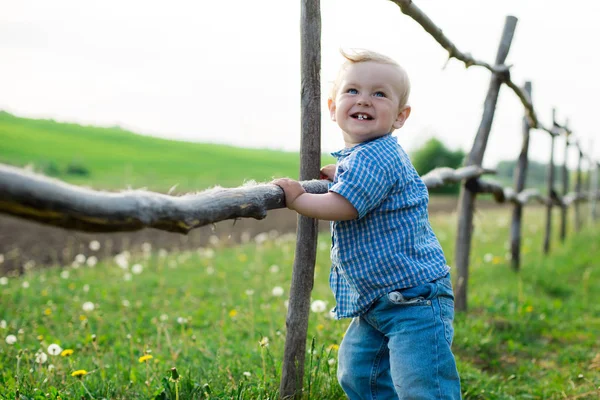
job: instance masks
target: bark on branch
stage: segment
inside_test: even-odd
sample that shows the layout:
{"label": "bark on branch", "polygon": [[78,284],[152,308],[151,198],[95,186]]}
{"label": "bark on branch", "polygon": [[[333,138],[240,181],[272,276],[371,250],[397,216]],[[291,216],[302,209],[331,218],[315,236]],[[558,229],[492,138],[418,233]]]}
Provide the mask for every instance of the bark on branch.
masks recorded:
{"label": "bark on branch", "polygon": [[398,5],[404,14],[410,17],[418,23],[449,53],[449,58],[455,58],[463,62],[467,68],[471,66],[479,66],[488,69],[489,71],[502,77],[504,83],[513,90],[525,108],[531,127],[541,129],[551,133],[551,129],[543,127],[539,120],[533,107],[531,99],[525,90],[514,83],[510,77],[510,67],[505,65],[493,65],[476,59],[469,53],[463,53],[446,37],[441,29],[434,24],[432,20],[417,7],[412,0],[389,0]]}
{"label": "bark on branch", "polygon": [[[69,229],[91,232],[108,232],[135,231],[144,228],[154,228],[167,231],[186,233],[195,228],[229,219],[246,218],[262,219],[266,217],[267,211],[286,207],[283,191],[275,185],[264,183],[250,183],[237,188],[213,188],[198,193],[174,196],[142,190],[133,190],[115,193],[95,190],[77,186],[11,166],[0,164],[0,212],[43,223]],[[476,178],[492,171],[473,166],[455,170],[448,168],[438,168],[422,177],[428,188],[439,187],[446,183],[458,182],[464,179]],[[300,182],[308,193],[327,193],[328,182],[324,180],[311,180]]]}

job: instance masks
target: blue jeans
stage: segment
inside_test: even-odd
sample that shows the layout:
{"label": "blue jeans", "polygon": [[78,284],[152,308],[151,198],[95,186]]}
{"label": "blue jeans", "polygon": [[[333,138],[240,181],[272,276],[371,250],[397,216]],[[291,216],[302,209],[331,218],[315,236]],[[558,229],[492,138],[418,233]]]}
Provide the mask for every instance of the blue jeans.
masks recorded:
{"label": "blue jeans", "polygon": [[415,287],[392,292],[379,298],[366,313],[352,320],[339,349],[338,379],[344,391],[350,400],[371,400],[404,399],[408,400],[445,399],[461,399],[460,382],[451,346],[454,332],[452,324],[454,315],[454,299],[450,277],[446,276],[435,281]]}

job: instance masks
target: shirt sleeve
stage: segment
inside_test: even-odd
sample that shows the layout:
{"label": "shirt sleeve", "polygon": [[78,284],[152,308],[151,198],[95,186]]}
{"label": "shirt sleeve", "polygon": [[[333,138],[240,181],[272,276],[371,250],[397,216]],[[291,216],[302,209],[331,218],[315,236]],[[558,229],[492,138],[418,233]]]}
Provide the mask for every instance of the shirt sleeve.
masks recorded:
{"label": "shirt sleeve", "polygon": [[351,203],[357,211],[359,219],[363,217],[370,211],[379,206],[385,199],[391,190],[394,184],[392,175],[386,169],[386,165],[379,160],[375,159],[375,155],[368,152],[356,152],[347,157],[338,165],[336,173],[336,181],[329,187],[329,191],[337,193],[341,195]]}

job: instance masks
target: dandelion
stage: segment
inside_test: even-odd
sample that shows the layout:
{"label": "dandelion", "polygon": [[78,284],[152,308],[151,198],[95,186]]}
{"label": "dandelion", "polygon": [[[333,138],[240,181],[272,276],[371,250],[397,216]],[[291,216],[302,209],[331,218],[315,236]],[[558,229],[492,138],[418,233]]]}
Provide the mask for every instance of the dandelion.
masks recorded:
{"label": "dandelion", "polygon": [[60,356],[65,357],[71,356],[74,352],[74,350],[70,349],[66,349],[62,351],[61,350]]}
{"label": "dandelion", "polygon": [[52,309],[50,308],[46,308],[44,311],[44,315],[49,316],[52,314]]}
{"label": "dandelion", "polygon": [[529,313],[533,312],[534,309],[533,306],[530,305],[526,307],[525,310],[525,311]]}
{"label": "dandelion", "polygon": [[267,337],[263,337],[259,342],[260,347],[264,348],[269,346],[269,338]]}
{"label": "dandelion", "polygon": [[49,364],[47,368],[49,372],[51,372],[55,370],[55,366],[53,364]]}
{"label": "dandelion", "polygon": [[229,315],[232,319],[233,318],[238,314],[237,310],[233,309],[229,311]]}
{"label": "dandelion", "polygon": [[97,251],[99,250],[101,246],[99,241],[95,240],[92,240],[89,244],[89,249],[93,251]]}
{"label": "dandelion", "polygon": [[82,378],[83,376],[87,375],[87,371],[85,370],[75,370],[77,371],[73,371],[71,374],[72,377]]}
{"label": "dandelion", "polygon": [[7,327],[7,322],[5,320],[1,320],[0,323],[0,329],[6,329]]}
{"label": "dandelion", "polygon": [[8,284],[8,278],[6,277],[0,277],[0,285],[4,286]]}
{"label": "dandelion", "polygon": [[240,239],[243,244],[245,244],[249,242],[251,237],[250,233],[246,231],[240,235]]}
{"label": "dandelion", "polygon": [[143,252],[148,253],[151,251],[152,247],[152,245],[148,242],[144,242],[141,246]]}
{"label": "dandelion", "polygon": [[60,355],[63,350],[60,346],[61,345],[55,344],[54,343],[49,345],[47,350],[48,352],[48,354],[55,356]]}
{"label": "dandelion", "polygon": [[17,337],[15,335],[11,334],[7,336],[6,336],[5,340],[7,344],[12,345],[17,342]]}
{"label": "dandelion", "polygon": [[254,294],[254,290],[249,289],[245,291],[245,294],[248,296],[252,296]]}
{"label": "dandelion", "polygon": [[167,314],[161,314],[161,317],[160,315],[159,319],[164,322],[165,321],[167,321],[169,317],[168,316]]}
{"label": "dandelion", "polygon": [[123,252],[116,255],[114,258],[115,263],[122,269],[128,269],[129,263],[127,254]]}
{"label": "dandelion", "polygon": [[328,365],[332,366],[336,364],[336,360],[332,358],[328,360]]}
{"label": "dandelion", "polygon": [[311,303],[311,311],[317,313],[323,312],[327,309],[326,302],[322,300],[316,300]]}
{"label": "dandelion", "polygon": [[165,258],[168,254],[167,250],[163,249],[159,249],[158,254],[160,258]]}
{"label": "dandelion", "polygon": [[327,347],[328,351],[335,351],[339,350],[339,345],[335,344],[333,344]]}
{"label": "dandelion", "polygon": [[61,272],[60,277],[63,279],[68,279],[69,277],[69,271],[67,270],[65,270]]}
{"label": "dandelion", "polygon": [[122,305],[125,307],[130,307],[130,303],[127,299],[123,299],[122,301]]}
{"label": "dandelion", "polygon": [[279,297],[283,295],[284,291],[283,287],[277,286],[272,289],[272,295],[276,297]]}
{"label": "dandelion", "polygon": [[97,264],[98,260],[96,256],[91,256],[87,259],[86,263],[88,266],[89,267],[93,267]]}
{"label": "dandelion", "polygon": [[131,281],[132,279],[132,274],[130,273],[125,273],[124,276],[124,280],[127,281]]}
{"label": "dandelion", "polygon": [[149,361],[147,360],[153,359],[153,356],[148,354],[145,355],[140,357],[138,361],[140,362],[138,363],[143,363]]}
{"label": "dandelion", "polygon": [[244,373],[243,371],[243,376],[248,377],[252,376],[251,375],[251,373],[247,371],[245,371]]}
{"label": "dandelion", "polygon": [[215,270],[214,267],[210,266],[209,265],[206,269],[207,274],[211,275],[214,274]]}
{"label": "dandelion", "polygon": [[81,264],[85,263],[86,259],[86,256],[83,254],[77,254],[75,258],[75,262]]}
{"label": "dandelion", "polygon": [[256,235],[254,239],[255,243],[260,245],[268,240],[268,234],[266,233],[261,233],[257,235]]}
{"label": "dandelion", "polygon": [[141,274],[141,273],[143,270],[143,266],[140,264],[134,264],[131,269],[132,273],[137,274]]}
{"label": "dandelion", "polygon": [[22,284],[22,286],[25,290],[26,289],[30,287],[30,285],[28,281],[24,281]]}
{"label": "dandelion", "polygon": [[89,312],[93,311],[95,308],[95,306],[93,302],[88,302],[90,301],[83,303],[82,308],[84,311]]}
{"label": "dandelion", "polygon": [[218,245],[220,241],[219,237],[215,235],[211,235],[209,238],[209,243],[214,246],[216,246]]}
{"label": "dandelion", "polygon": [[280,269],[279,266],[274,264],[275,265],[271,265],[269,269],[271,273],[275,273],[279,272]]}
{"label": "dandelion", "polygon": [[489,263],[493,260],[494,255],[490,253],[486,253],[484,256],[484,262]]}
{"label": "dandelion", "polygon": [[39,364],[42,364],[46,362],[48,357],[46,353],[40,350],[35,354],[35,362]]}
{"label": "dandelion", "polygon": [[178,317],[177,320],[178,323],[182,325],[187,323],[187,319],[183,317]]}

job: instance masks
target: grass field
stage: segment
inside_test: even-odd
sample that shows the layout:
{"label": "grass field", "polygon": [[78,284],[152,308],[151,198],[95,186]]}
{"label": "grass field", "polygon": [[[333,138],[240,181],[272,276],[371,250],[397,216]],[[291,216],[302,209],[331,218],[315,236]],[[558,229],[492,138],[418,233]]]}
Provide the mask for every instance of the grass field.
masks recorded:
{"label": "grass field", "polygon": [[[37,120],[22,118],[0,111],[0,162],[20,166],[31,165],[35,170],[75,184],[93,184],[95,188],[116,189],[145,187],[150,190],[165,192],[177,184],[177,192],[200,190],[217,185],[225,187],[238,187],[247,180],[269,181],[274,177],[288,176],[297,179],[299,168],[299,153],[268,150],[248,149],[222,145],[171,141],[132,133],[118,128],[102,128],[57,122],[50,120]],[[323,164],[335,162],[331,156],[323,155]]]}
{"label": "grass field", "polygon": [[[105,243],[92,241],[88,249],[67,265],[28,270],[21,276],[0,276],[0,399],[277,399],[285,336],[285,319],[295,245],[294,236],[271,233],[246,238],[238,247],[225,247],[214,237],[209,247],[176,253],[148,245],[139,253],[124,252],[111,259],[96,259]],[[465,399],[597,399],[600,395],[600,225],[587,223],[583,232],[570,234],[566,243],[553,242],[551,255],[541,254],[544,217],[542,208],[528,208],[525,213],[522,272],[512,272],[507,254],[510,213],[508,208],[477,211],[468,294],[470,310],[456,316],[454,345]],[[177,178],[180,191],[202,189],[216,184],[238,187],[245,179],[268,180],[273,176],[296,176],[298,154],[166,141],[119,130],[23,119],[0,112],[0,162],[20,165],[33,164],[35,169],[67,181],[105,189],[122,189],[128,185],[166,192]],[[337,349],[349,321],[332,321],[327,311],[335,304],[327,284],[330,238],[324,234],[319,240],[303,399],[329,400],[344,398],[335,378]],[[450,263],[453,259],[457,215],[443,212],[430,217]],[[172,368],[176,367],[181,378],[172,380]],[[54,249],[73,253],[74,249]]]}
{"label": "grass field", "polygon": [[[3,277],[0,284],[0,398],[15,399],[17,388],[23,399],[93,398],[120,399],[174,399],[176,387],[181,399],[276,399],[285,337],[286,298],[289,290],[294,249],[294,236],[261,235],[238,247],[224,249],[215,241],[211,247],[175,254],[152,248],[138,254],[124,254],[96,264],[92,250],[78,257],[72,265],[32,271],[21,277]],[[542,256],[542,212],[527,212],[522,272],[512,272],[506,260],[509,213],[497,210],[478,214],[469,290],[469,313],[456,315],[454,346],[466,399],[530,399],[596,398],[600,393],[600,279],[597,266],[600,258],[599,227],[589,227],[563,245],[555,243],[552,255]],[[310,327],[304,399],[343,399],[335,379],[336,351],[348,321],[333,321],[326,311],[334,305],[327,283],[329,237],[320,237]],[[452,259],[456,216],[442,213],[431,218],[448,258]],[[70,356],[52,355],[51,343],[74,351]],[[177,384],[169,380],[171,367],[176,367],[181,377]],[[71,376],[77,370],[87,371],[81,378]]]}

